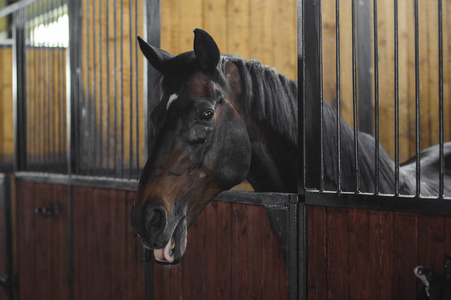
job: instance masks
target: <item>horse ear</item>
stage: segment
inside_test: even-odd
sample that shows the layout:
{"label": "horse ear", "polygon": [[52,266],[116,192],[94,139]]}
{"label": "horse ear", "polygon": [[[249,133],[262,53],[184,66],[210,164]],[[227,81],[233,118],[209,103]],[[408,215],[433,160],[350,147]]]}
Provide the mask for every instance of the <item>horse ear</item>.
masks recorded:
{"label": "horse ear", "polygon": [[215,69],[219,62],[220,58],[220,52],[218,47],[216,43],[212,37],[208,33],[201,29],[196,28],[194,31],[195,36],[194,39],[194,52],[199,63],[202,69],[207,71]]}
{"label": "horse ear", "polygon": [[164,65],[167,64],[165,63],[174,57],[174,55],[168,52],[163,50],[156,47],[154,47],[145,42],[142,38],[138,36],[137,38],[139,43],[140,48],[144,55],[153,67],[161,73],[163,73],[164,69]]}

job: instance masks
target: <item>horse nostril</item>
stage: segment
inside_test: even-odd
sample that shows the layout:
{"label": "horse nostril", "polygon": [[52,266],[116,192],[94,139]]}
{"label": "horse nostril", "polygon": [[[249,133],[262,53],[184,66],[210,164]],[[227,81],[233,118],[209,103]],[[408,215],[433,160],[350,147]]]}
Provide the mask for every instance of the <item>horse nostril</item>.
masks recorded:
{"label": "horse nostril", "polygon": [[161,209],[157,208],[154,208],[149,211],[145,217],[145,224],[146,230],[151,231],[157,230],[160,229],[165,226],[165,214]]}

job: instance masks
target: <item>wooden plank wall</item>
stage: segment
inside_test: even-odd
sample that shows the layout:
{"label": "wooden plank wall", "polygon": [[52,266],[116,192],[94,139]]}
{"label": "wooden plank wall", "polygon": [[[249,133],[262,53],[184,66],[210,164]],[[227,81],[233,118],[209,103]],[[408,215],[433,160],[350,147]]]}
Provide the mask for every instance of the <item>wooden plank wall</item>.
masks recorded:
{"label": "wooden plank wall", "polygon": [[297,37],[296,16],[297,12],[296,1],[292,0],[263,0],[259,1],[247,0],[243,1],[237,0],[228,1],[224,0],[198,0],[192,1],[170,0],[161,2],[161,47],[174,54],[192,50],[193,40],[193,29],[197,27],[202,28],[211,34],[217,43],[221,53],[233,53],[248,59],[253,58],[273,67],[280,73],[284,74],[293,79],[297,79]]}
{"label": "wooden plank wall", "polygon": [[444,273],[444,255],[451,253],[451,218],[447,217],[391,212],[308,206],[308,299],[415,299],[416,295],[421,287],[421,283],[413,274],[413,270],[417,265],[432,266],[439,272]]}
{"label": "wooden plank wall", "polygon": [[139,239],[129,225],[129,214],[134,196],[133,192],[82,187],[73,187],[73,219],[74,233],[73,240],[74,268],[73,281],[74,299],[145,299],[145,265],[141,260],[141,247]]}
{"label": "wooden plank wall", "polygon": [[[18,251],[17,255],[19,279],[18,286],[20,299],[65,299],[68,295],[68,238],[67,186],[40,184],[29,182],[17,182],[17,231]],[[35,208],[45,207],[51,202],[59,202],[63,205],[61,215],[56,218],[43,218],[34,212]]]}
{"label": "wooden plank wall", "polygon": [[154,299],[288,299],[288,274],[265,212],[263,207],[252,206],[225,202],[211,202],[199,216],[195,224],[189,228],[187,250],[180,264],[176,266],[169,266],[154,265]]}
{"label": "wooden plank wall", "polygon": [[0,124],[0,161],[13,164],[14,148],[13,112],[12,89],[12,48],[0,48]]}
{"label": "wooden plank wall", "polygon": [[[141,261],[141,248],[139,239],[128,224],[128,217],[134,193],[132,192],[81,187],[73,187],[73,299],[144,299],[145,287],[145,272],[144,265]],[[69,299],[69,274],[68,199],[66,186],[26,182],[17,182],[17,204],[18,274],[20,299]],[[45,207],[51,202],[62,202],[62,214],[55,218],[42,218],[33,211],[37,207]]]}
{"label": "wooden plank wall", "polygon": [[[421,149],[426,148],[439,143],[438,90],[438,14],[437,1],[427,0],[420,0],[419,5],[420,84],[421,136]],[[414,9],[413,2],[408,0],[399,0],[399,62],[400,158],[401,163],[415,154],[415,63],[414,40]],[[389,154],[394,158],[395,143],[394,98],[394,25],[393,0],[378,0],[378,30],[380,118],[380,131],[381,143]],[[352,125],[352,93],[351,0],[340,0],[340,21],[341,33],[340,37],[341,83],[342,114],[347,123]],[[324,99],[330,103],[336,103],[336,94],[335,65],[336,61],[335,48],[335,0],[323,0],[323,53]],[[448,117],[451,111],[450,88],[451,78],[450,57],[451,43],[451,1],[445,0],[443,4],[443,27],[444,89],[445,141],[451,141],[451,118]],[[373,33],[373,21],[371,17],[371,29]],[[371,0],[371,15],[373,15]],[[373,81],[373,96],[374,94],[374,79]]]}

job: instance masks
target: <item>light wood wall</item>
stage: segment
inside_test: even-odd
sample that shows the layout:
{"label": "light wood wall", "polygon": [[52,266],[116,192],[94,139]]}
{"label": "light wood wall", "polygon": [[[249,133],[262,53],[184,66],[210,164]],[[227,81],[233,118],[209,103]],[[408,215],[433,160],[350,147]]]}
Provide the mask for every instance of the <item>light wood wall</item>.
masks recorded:
{"label": "light wood wall", "polygon": [[197,27],[205,30],[216,40],[221,53],[233,53],[248,59],[253,58],[273,67],[280,73],[284,74],[293,79],[297,78],[297,40],[296,21],[297,9],[295,0],[195,0],[191,1],[177,0],[169,0],[161,2],[161,47],[174,54],[178,54],[187,51],[193,50],[193,29]]}
{"label": "light wood wall", "polygon": [[0,48],[0,124],[0,158],[5,162],[12,163],[14,154],[14,143],[13,112],[12,89],[12,48]]}

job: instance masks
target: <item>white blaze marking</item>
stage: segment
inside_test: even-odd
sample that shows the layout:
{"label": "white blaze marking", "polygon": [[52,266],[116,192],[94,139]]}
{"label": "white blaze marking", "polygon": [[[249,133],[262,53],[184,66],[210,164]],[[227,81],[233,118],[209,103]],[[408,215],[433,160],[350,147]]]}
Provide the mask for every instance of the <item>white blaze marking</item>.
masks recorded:
{"label": "white blaze marking", "polygon": [[173,101],[177,99],[178,97],[178,95],[176,94],[172,94],[172,96],[171,94],[167,103],[167,107],[166,109],[168,110]]}

